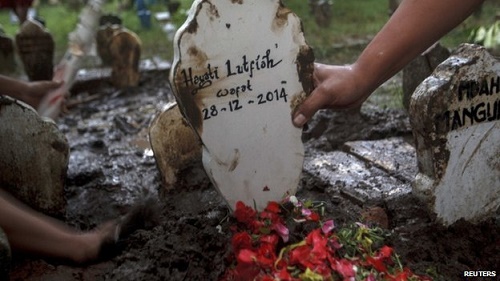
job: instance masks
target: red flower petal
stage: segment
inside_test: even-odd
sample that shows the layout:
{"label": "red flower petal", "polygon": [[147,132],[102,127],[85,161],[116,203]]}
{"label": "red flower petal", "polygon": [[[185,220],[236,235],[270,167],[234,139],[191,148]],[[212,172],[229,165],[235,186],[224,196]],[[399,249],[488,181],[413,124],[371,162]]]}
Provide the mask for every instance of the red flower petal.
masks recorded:
{"label": "red flower petal", "polygon": [[313,221],[319,221],[320,219],[320,217],[318,213],[314,212],[312,212],[310,216],[306,217],[310,220]]}
{"label": "red flower petal", "polygon": [[236,204],[236,209],[235,207],[234,215],[238,222],[245,223],[245,224],[250,225],[255,218],[257,213],[255,210],[250,207],[246,206],[243,202],[239,201]]}
{"label": "red flower petal", "polygon": [[383,261],[384,260],[380,258],[367,256],[366,259],[367,263],[375,268],[378,272],[382,272],[387,273],[387,269]]}
{"label": "red flower petal", "polygon": [[354,265],[349,261],[345,259],[340,259],[342,260],[336,260],[335,264],[332,264],[332,269],[333,269],[343,276],[345,278],[353,277],[355,276]]}
{"label": "red flower petal", "polygon": [[257,278],[256,277],[260,272],[260,268],[257,266],[253,264],[245,264],[239,263],[236,267],[233,272],[233,279],[231,280],[244,281],[253,281]]}
{"label": "red flower petal", "polygon": [[262,244],[260,248],[258,249],[257,262],[260,265],[264,267],[270,268],[273,266],[276,259],[275,250],[274,245],[268,244]]}
{"label": "red flower petal", "polygon": [[254,263],[257,259],[257,254],[254,252],[248,249],[241,249],[237,256],[237,260],[242,263],[249,264]]}
{"label": "red flower petal", "polygon": [[392,254],[393,249],[390,247],[386,245],[384,245],[380,250],[378,256],[382,258],[389,258]]}
{"label": "red flower petal", "polygon": [[274,248],[278,243],[279,242],[279,238],[278,236],[274,234],[269,234],[271,235],[264,235],[260,237],[259,241],[262,243],[267,243],[273,245]]}
{"label": "red flower petal", "polygon": [[275,278],[276,278],[281,281],[290,281],[292,280],[292,276],[291,275],[288,271],[286,267],[284,267],[276,273],[275,274]]}
{"label": "red flower petal", "polygon": [[311,248],[310,250],[310,246],[306,245],[302,245],[304,246],[299,246],[293,249],[290,253],[290,263],[291,265],[298,264],[302,264],[302,262],[306,261],[309,259]]}
{"label": "red flower petal", "polygon": [[251,249],[252,247],[252,239],[250,235],[246,232],[240,232],[235,234],[234,234],[231,241],[234,253],[238,254],[241,249]]}
{"label": "red flower petal", "polygon": [[280,211],[280,206],[277,202],[273,201],[270,201],[265,209],[266,210],[268,211],[276,214],[280,212],[281,210]]}

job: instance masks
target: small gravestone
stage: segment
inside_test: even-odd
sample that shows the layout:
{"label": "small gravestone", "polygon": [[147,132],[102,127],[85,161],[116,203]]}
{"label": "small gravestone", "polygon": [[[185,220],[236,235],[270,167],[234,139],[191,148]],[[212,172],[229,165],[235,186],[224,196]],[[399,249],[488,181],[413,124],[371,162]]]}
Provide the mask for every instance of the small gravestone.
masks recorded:
{"label": "small gravestone", "polygon": [[410,118],[416,143],[419,172],[414,183],[414,191],[429,202],[431,209],[444,224],[450,224],[462,218],[474,222],[482,220],[493,214],[500,206],[500,62],[489,54],[484,48],[475,45],[463,44],[452,56],[437,67],[433,74],[418,87],[413,96],[410,105]]}
{"label": "small gravestone", "polygon": [[408,109],[411,96],[419,84],[426,78],[431,75],[434,69],[450,55],[449,50],[438,43],[436,43],[431,47],[423,53],[408,64],[403,70],[403,104],[404,108]]}
{"label": "small gravestone", "polygon": [[240,200],[251,206],[255,204],[258,209],[264,208],[270,200],[279,200],[288,194],[293,194],[296,190],[302,169],[304,150],[301,140],[301,130],[292,126],[291,115],[294,108],[312,89],[312,74],[314,57],[304,38],[299,18],[278,0],[268,1],[253,0],[245,1],[194,1],[187,20],[177,33],[174,42],[175,57],[170,79],[181,111],[203,142],[203,165],[212,182],[226,200],[231,208]]}
{"label": "small gravestone", "polygon": [[51,121],[44,121],[33,108],[21,102],[5,96],[0,96],[0,154],[0,187],[8,191],[18,199],[32,208],[47,214],[62,217],[64,213],[66,203],[64,195],[64,184],[69,156],[69,148],[66,138],[58,129],[56,124]]}
{"label": "small gravestone", "polygon": [[100,58],[103,65],[106,66],[112,66],[112,57],[109,48],[109,44],[112,38],[116,32],[120,31],[123,27],[120,25],[105,25],[100,27],[96,33],[96,45],[97,53]]}
{"label": "small gravestone", "polygon": [[201,163],[201,144],[197,135],[181,114],[177,105],[173,104],[161,113],[153,120],[149,129],[149,138],[156,162],[162,176],[162,180],[163,184],[166,189],[172,189],[177,182],[177,174],[182,170],[197,163]]}
{"label": "small gravestone", "polygon": [[103,65],[112,67],[111,81],[115,87],[122,88],[138,86],[140,76],[139,69],[139,63],[141,52],[141,40],[135,33],[119,25],[107,25],[100,28],[96,34],[96,42],[98,55],[100,56]]}
{"label": "small gravestone", "polygon": [[12,39],[5,34],[1,28],[0,29],[0,73],[10,73],[14,72],[16,68],[15,57],[14,43]]}
{"label": "small gravestone", "polygon": [[139,68],[139,64],[141,53],[141,39],[133,32],[127,29],[123,29],[115,33],[112,37],[109,43],[109,47],[112,63],[112,69],[111,80],[114,86],[118,88],[134,87],[138,85],[140,77]]}
{"label": "small gravestone", "polygon": [[53,71],[54,49],[55,45],[52,35],[43,27],[41,23],[35,20],[29,19],[23,23],[20,30],[16,35],[15,39],[19,55],[24,66],[24,70],[31,81],[48,80],[52,80],[53,76]]}

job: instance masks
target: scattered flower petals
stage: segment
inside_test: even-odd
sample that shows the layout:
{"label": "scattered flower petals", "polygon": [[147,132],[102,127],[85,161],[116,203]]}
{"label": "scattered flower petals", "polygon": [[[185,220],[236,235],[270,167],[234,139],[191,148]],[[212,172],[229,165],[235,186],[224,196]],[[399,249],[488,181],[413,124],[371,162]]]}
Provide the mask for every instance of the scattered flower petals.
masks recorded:
{"label": "scattered flower petals", "polygon": [[[361,223],[357,223],[338,229],[332,219],[322,220],[323,210],[318,210],[323,204],[317,204],[310,201],[303,203],[294,196],[290,196],[281,203],[270,202],[262,212],[258,212],[241,202],[237,202],[234,214],[237,224],[229,227],[234,232],[231,242],[232,252],[228,260],[233,262],[220,281],[329,281],[334,280],[353,281],[357,280],[374,281],[432,281],[431,277],[415,275],[410,269],[402,267],[393,249],[388,246],[383,246],[377,249],[372,249],[373,245],[379,245],[383,238],[378,229],[373,229]],[[298,228],[292,224],[308,224],[307,228]],[[283,204],[291,203],[293,210],[286,209]],[[290,229],[301,229],[299,233],[290,233]],[[301,233],[305,229],[309,229],[309,233]],[[310,226],[316,226],[312,231]]]}

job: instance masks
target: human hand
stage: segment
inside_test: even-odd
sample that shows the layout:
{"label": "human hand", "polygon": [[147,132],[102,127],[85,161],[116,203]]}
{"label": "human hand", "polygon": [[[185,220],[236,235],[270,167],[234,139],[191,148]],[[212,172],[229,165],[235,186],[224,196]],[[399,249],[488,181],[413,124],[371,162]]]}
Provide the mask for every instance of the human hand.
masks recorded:
{"label": "human hand", "polygon": [[313,76],[314,82],[316,87],[303,103],[298,107],[293,116],[293,122],[296,127],[302,127],[318,110],[327,108],[332,109],[348,109],[360,106],[366,99],[369,96],[370,92],[366,90],[362,78],[358,76],[357,72],[354,65],[350,65],[340,66],[315,63],[315,67]]}
{"label": "human hand", "polygon": [[32,106],[32,107],[37,108],[44,97],[50,92],[62,86],[64,82],[48,81],[35,81],[31,82],[26,82],[26,92],[24,92],[22,100]]}

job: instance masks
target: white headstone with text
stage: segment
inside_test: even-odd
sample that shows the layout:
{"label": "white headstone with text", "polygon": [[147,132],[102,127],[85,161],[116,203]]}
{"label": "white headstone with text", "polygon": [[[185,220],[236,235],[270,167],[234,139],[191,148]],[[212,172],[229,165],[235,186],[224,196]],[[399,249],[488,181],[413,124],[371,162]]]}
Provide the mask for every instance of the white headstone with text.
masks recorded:
{"label": "white headstone with text", "polygon": [[181,111],[203,142],[203,164],[208,176],[232,209],[237,201],[242,201],[251,206],[255,203],[258,209],[264,208],[269,200],[279,200],[285,195],[295,193],[302,169],[304,153],[300,129],[292,126],[291,117],[294,106],[312,90],[312,74],[314,57],[304,38],[299,18],[278,0],[265,1],[259,0],[212,0],[194,2],[185,23],[177,32],[174,41],[175,55],[170,80]]}
{"label": "white headstone with text", "polygon": [[437,67],[434,73],[421,84],[413,95],[410,105],[410,117],[416,142],[419,171],[414,186],[414,191],[429,200],[431,208],[445,224],[450,224],[460,219],[476,222],[484,219],[494,214],[500,206],[500,62],[488,53],[484,48],[475,45],[463,44],[452,56]]}

